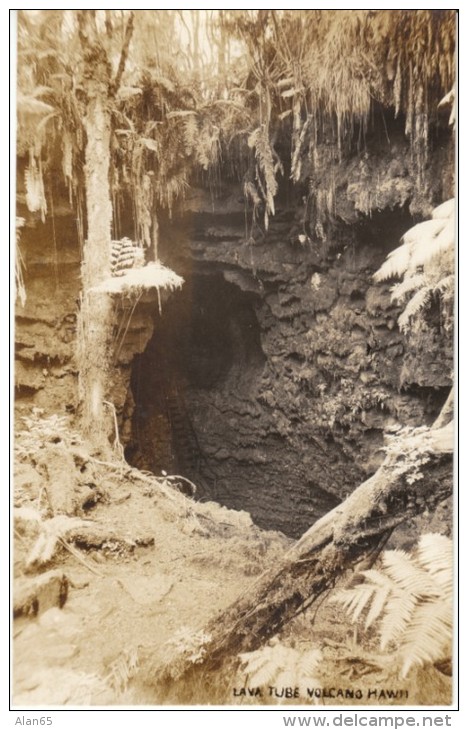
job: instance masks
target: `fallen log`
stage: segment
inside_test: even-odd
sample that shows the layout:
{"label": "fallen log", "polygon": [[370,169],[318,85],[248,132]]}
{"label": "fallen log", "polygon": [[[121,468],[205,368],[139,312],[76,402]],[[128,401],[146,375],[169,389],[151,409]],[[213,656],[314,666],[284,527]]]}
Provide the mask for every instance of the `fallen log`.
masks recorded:
{"label": "fallen log", "polygon": [[376,473],[362,484],[343,502],[317,522],[285,553],[279,564],[263,574],[249,590],[207,625],[200,634],[201,640],[196,664],[189,652],[177,654],[157,675],[167,684],[180,679],[188,674],[202,676],[219,670],[223,664],[232,661],[240,653],[254,651],[263,645],[289,622],[309,607],[335,585],[336,581],[347,571],[378,554],[392,530],[403,522],[426,511],[432,512],[437,505],[451,495],[453,486],[453,422],[436,429],[420,429],[395,444]]}
{"label": "fallen log", "polygon": [[53,607],[57,607],[62,608],[67,599],[68,593],[69,582],[65,574],[60,570],[51,570],[38,576],[32,577],[25,577],[16,579],[14,583],[14,599],[13,612],[14,618],[21,616],[35,617]]}

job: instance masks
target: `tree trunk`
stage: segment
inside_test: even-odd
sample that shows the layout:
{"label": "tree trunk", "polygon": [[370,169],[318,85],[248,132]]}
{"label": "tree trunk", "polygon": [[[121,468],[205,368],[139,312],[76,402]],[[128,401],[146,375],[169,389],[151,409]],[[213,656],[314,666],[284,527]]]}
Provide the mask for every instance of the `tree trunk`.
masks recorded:
{"label": "tree trunk", "polygon": [[185,655],[178,655],[161,671],[162,679],[170,681],[188,674],[202,678],[214,670],[218,672],[223,664],[233,660],[239,653],[257,650],[294,618],[308,608],[327,591],[333,588],[336,582],[346,571],[378,553],[393,529],[406,520],[427,510],[432,510],[452,493],[453,425],[449,424],[443,428],[420,433],[400,443],[398,453],[390,452],[376,474],[361,485],[341,504],[313,525],[293,547],[287,551],[279,565],[262,575],[254,585],[222,614],[214,619],[203,631],[211,637],[203,646],[205,660],[194,665]]}
{"label": "tree trunk", "polygon": [[112,352],[112,327],[113,307],[111,298],[108,294],[95,292],[95,287],[111,275],[110,261],[112,208],[110,184],[111,96],[112,83],[110,63],[96,26],[95,11],[83,10],[78,12],[79,33],[83,56],[83,85],[86,97],[84,123],[86,134],[85,163],[85,177],[87,224],[87,237],[84,245],[82,267],[82,297],[78,338],[79,397],[83,431],[96,447],[107,450],[113,430],[113,417],[103,402],[108,399],[108,389]]}

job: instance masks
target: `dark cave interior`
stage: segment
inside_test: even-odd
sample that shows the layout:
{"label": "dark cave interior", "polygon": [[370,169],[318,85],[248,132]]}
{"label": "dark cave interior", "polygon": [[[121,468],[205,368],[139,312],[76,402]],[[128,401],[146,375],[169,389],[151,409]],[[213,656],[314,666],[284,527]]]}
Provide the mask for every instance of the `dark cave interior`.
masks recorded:
{"label": "dark cave interior", "polygon": [[198,274],[187,278],[182,291],[168,301],[161,315],[156,315],[153,335],[144,352],[134,358],[131,385],[135,406],[132,425],[132,439],[126,449],[126,458],[131,463],[160,475],[162,471],[172,474],[179,474],[197,483],[197,497],[212,497],[212,489],[209,464],[200,444],[193,413],[197,403],[197,394],[210,399],[210,393],[219,392],[229,383],[231,387],[244,388],[253,373],[262,370],[265,359],[261,346],[259,329],[254,309],[254,296],[225,281],[221,274],[209,275]]}
{"label": "dark cave interior", "polygon": [[[180,475],[196,484],[196,499],[213,500],[232,509],[247,511],[258,525],[296,537],[348,495],[380,463],[384,430],[396,421],[411,424],[429,419],[443,401],[438,363],[434,365],[434,386],[423,392],[416,382],[402,386],[399,381],[405,350],[396,323],[399,311],[385,287],[375,285],[371,276],[413,220],[408,208],[386,210],[351,227],[342,226],[348,237],[335,249],[323,249],[318,262],[315,249],[296,251],[280,226],[269,241],[251,248],[227,240],[232,233],[224,217],[211,216],[210,234],[190,241],[188,231],[178,231],[183,244],[174,248],[185,253],[173,267],[182,273],[186,283],[154,314],[152,335],[144,351],[133,356],[130,384],[134,405],[124,454],[129,464],[156,474]],[[198,248],[209,255],[197,260]]]}

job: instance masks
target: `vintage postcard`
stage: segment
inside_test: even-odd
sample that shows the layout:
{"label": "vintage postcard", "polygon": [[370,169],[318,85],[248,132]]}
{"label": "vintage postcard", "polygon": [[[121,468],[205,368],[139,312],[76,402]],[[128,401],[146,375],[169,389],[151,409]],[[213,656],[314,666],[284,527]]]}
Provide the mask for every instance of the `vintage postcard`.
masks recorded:
{"label": "vintage postcard", "polygon": [[452,677],[455,225],[456,115],[456,10],[178,10],[25,10],[12,13],[17,63],[15,406],[13,707],[167,707],[176,706],[350,708],[453,707]]}

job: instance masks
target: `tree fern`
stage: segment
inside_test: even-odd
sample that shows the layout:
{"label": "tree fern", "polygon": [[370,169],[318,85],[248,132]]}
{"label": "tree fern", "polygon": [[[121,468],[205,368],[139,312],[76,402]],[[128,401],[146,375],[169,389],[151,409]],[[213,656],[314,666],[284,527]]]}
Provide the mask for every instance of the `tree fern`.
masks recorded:
{"label": "tree fern", "polygon": [[406,276],[403,280],[391,287],[392,297],[397,300],[402,300],[407,295],[425,286],[428,282],[424,274],[419,273]]}
{"label": "tree fern", "polygon": [[401,245],[389,254],[387,259],[373,277],[378,282],[393,278],[402,278],[401,282],[392,287],[392,298],[406,305],[399,319],[400,328],[404,331],[408,331],[412,322],[426,310],[434,295],[440,294],[447,302],[453,294],[454,274],[454,258],[453,253],[455,238],[455,224],[454,220],[455,202],[453,198],[433,210],[431,219],[418,224],[405,233],[402,238]]}
{"label": "tree fern", "polygon": [[421,566],[423,566],[448,597],[451,595],[453,579],[453,547],[452,542],[442,535],[436,534],[425,534],[420,539],[418,549],[418,560]]}
{"label": "tree fern", "polygon": [[434,287],[434,291],[440,293],[445,297],[453,297],[454,292],[455,278],[454,274],[450,274],[439,281],[437,285]]}
{"label": "tree fern", "polygon": [[401,674],[405,678],[413,666],[435,663],[447,659],[451,655],[452,632],[452,605],[450,600],[441,600],[438,596],[432,599],[428,598],[426,602],[418,607],[411,623],[408,627],[402,639],[400,649],[400,656],[402,661]]}
{"label": "tree fern", "polygon": [[442,535],[428,534],[421,537],[418,547],[413,556],[401,550],[388,551],[383,554],[381,568],[362,572],[364,582],[339,593],[333,600],[342,605],[354,623],[366,615],[365,628],[369,628],[379,622],[378,630],[382,650],[394,649],[401,674],[404,678],[414,666],[438,662],[450,656],[452,623],[452,541]]}
{"label": "tree fern", "polygon": [[384,263],[374,275],[375,282],[380,282],[389,279],[403,276],[408,270],[410,266],[411,252],[411,248],[407,245],[403,244],[391,252]]}
{"label": "tree fern", "polygon": [[432,219],[448,219],[453,217],[455,209],[455,203],[454,199],[449,199],[435,208],[432,212]]}

